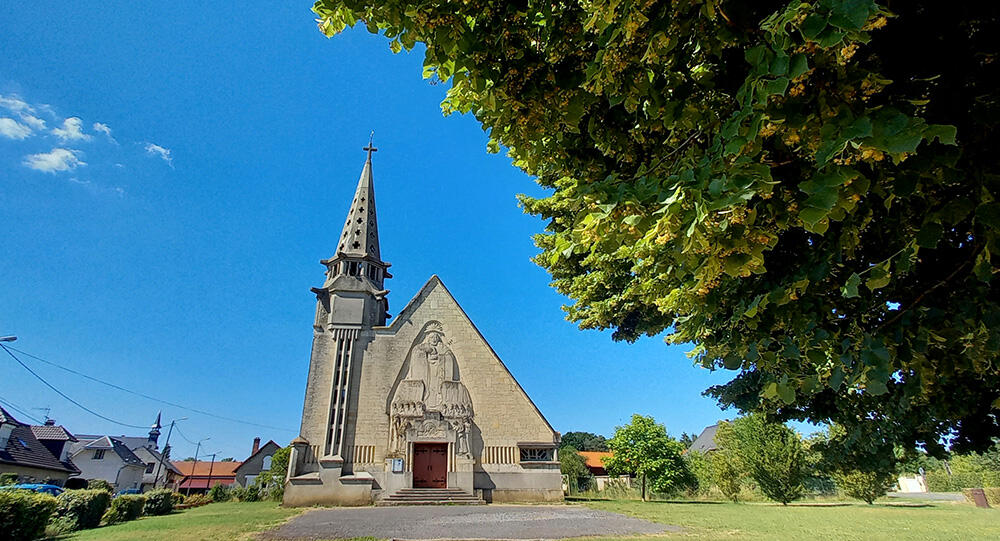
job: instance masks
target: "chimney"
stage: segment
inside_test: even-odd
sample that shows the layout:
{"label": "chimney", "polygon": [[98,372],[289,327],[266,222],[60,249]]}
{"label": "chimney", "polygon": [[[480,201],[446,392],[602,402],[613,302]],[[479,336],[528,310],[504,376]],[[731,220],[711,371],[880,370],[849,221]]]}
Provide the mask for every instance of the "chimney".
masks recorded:
{"label": "chimney", "polygon": [[44,422],[44,426],[55,426],[55,420],[47,418],[46,419]]}
{"label": "chimney", "polygon": [[253,441],[253,446],[252,450],[251,455],[255,454],[259,451],[261,438],[259,437],[255,437]]}

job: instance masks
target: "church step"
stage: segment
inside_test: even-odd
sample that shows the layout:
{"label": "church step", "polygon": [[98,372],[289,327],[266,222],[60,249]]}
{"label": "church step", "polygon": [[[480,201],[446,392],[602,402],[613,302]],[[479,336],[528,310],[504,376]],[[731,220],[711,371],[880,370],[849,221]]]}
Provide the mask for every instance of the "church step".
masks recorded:
{"label": "church step", "polygon": [[457,488],[436,489],[432,488],[404,488],[381,499],[377,504],[383,506],[406,505],[481,505],[486,503],[480,498]]}

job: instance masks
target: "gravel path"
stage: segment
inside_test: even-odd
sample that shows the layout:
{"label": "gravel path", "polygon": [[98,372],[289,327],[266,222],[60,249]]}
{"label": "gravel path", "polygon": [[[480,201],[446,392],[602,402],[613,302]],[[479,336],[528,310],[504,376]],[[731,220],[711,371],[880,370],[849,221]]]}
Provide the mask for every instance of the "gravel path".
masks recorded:
{"label": "gravel path", "polygon": [[573,506],[488,506],[439,506],[332,508],[313,510],[294,518],[279,528],[262,534],[261,539],[278,540],[300,540],[333,539],[368,536],[396,539],[555,539],[571,537],[602,535],[635,535],[682,531],[680,527],[654,523],[614,513]]}

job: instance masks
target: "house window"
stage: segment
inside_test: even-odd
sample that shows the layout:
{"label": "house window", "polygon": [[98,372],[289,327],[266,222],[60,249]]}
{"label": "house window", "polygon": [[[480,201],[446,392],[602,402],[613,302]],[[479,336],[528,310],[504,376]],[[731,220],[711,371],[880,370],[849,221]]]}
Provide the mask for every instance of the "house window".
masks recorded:
{"label": "house window", "polygon": [[266,471],[271,469],[272,460],[272,456],[267,456],[263,458],[262,467],[262,471]]}
{"label": "house window", "polygon": [[553,448],[538,448],[530,447],[528,448],[520,448],[520,462],[548,462],[553,461]]}
{"label": "house window", "polygon": [[145,473],[149,474],[153,473],[154,469],[155,463],[152,462],[147,464],[146,471]]}
{"label": "house window", "polygon": [[100,460],[104,458],[105,450],[103,449],[96,449],[94,453],[94,460]]}

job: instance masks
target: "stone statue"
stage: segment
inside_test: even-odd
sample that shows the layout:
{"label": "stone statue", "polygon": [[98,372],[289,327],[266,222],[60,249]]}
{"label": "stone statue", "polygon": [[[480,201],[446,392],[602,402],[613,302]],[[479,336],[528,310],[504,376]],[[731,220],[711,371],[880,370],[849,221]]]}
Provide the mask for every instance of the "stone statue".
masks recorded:
{"label": "stone statue", "polygon": [[471,456],[469,437],[473,415],[472,401],[467,389],[457,378],[457,362],[455,356],[443,339],[445,333],[439,322],[428,323],[422,339],[411,348],[410,363],[405,379],[400,381],[391,402],[389,411],[391,419],[390,450],[398,454],[405,451],[408,431],[419,437],[425,437],[439,429],[448,428],[455,439],[455,450],[458,455],[467,457]]}

